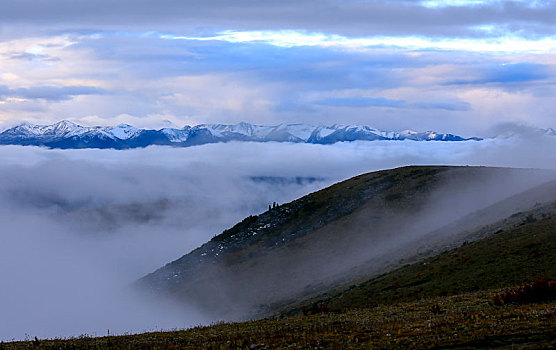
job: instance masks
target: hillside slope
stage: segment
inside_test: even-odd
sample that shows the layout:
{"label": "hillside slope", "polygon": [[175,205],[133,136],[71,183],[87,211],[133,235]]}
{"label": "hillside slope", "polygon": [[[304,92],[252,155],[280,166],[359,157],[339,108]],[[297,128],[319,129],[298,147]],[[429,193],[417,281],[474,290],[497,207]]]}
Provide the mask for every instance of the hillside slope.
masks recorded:
{"label": "hillside slope", "polygon": [[317,302],[325,302],[329,310],[343,312],[351,309],[364,308],[379,305],[414,301],[427,298],[473,292],[516,285],[540,279],[556,280],[556,205],[556,201],[544,207],[542,215],[535,215],[535,210],[527,212],[518,226],[507,230],[500,230],[488,237],[447,250],[440,254],[402,267],[391,272],[354,284],[338,288],[286,307],[282,312],[291,313],[300,312],[302,306],[308,307]]}
{"label": "hillside slope", "polygon": [[[554,251],[556,242],[556,215],[535,221],[526,220],[520,226],[462,246],[416,264],[397,270],[351,288],[328,298],[328,306],[333,312],[304,315],[299,312],[295,315],[277,317],[239,323],[220,323],[205,327],[197,327],[186,330],[93,338],[85,335],[77,338],[27,341],[0,344],[0,349],[102,349],[106,348],[161,349],[275,349],[279,348],[298,349],[316,348],[323,349],[424,349],[473,349],[477,348],[552,349],[556,346],[556,301],[521,305],[512,304],[501,306],[493,306],[493,296],[517,283],[539,277],[546,278],[555,275]],[[442,293],[442,286],[458,286],[460,294],[452,296],[434,296]],[[462,292],[475,283],[479,290],[469,293]],[[490,285],[504,288],[486,289]],[[446,293],[450,294],[453,290],[447,288]]]}
{"label": "hillside slope", "polygon": [[493,223],[504,218],[505,211],[488,210],[488,208],[500,208],[496,204],[520,193],[528,193],[519,201],[515,202],[511,210],[527,210],[538,203],[556,199],[556,183],[541,192],[530,189],[554,177],[553,173],[536,170],[473,167],[405,167],[397,169],[375,172],[355,177],[258,215],[249,217],[192,252],[141,279],[137,284],[159,297],[194,303],[208,313],[220,318],[239,319],[268,314],[284,303],[321,292],[354,279],[377,274],[411,259],[434,254],[434,249],[424,253],[411,248],[430,244],[436,246],[457,241],[463,233],[452,230],[443,235],[438,230],[481,210],[486,210],[482,215],[481,224]]}

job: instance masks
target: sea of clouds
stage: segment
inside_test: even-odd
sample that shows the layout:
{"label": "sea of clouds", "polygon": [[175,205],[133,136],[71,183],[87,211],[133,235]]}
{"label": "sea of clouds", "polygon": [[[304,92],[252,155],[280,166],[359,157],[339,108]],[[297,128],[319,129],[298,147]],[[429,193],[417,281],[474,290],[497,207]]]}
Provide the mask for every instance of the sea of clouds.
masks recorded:
{"label": "sea of clouds", "polygon": [[52,150],[38,147],[0,146],[0,313],[0,340],[77,336],[83,334],[100,335],[186,327],[213,322],[191,305],[186,312],[168,303],[148,302],[132,292],[129,285],[138,278],[187,253],[248,215],[264,212],[272,202],[283,203],[352,176],[371,171],[407,165],[480,165],[556,169],[556,137],[520,135],[504,139],[463,142],[366,141],[323,145],[279,143],[238,143],[214,144],[186,148],[154,147],[121,151],[88,149],[80,150]]}

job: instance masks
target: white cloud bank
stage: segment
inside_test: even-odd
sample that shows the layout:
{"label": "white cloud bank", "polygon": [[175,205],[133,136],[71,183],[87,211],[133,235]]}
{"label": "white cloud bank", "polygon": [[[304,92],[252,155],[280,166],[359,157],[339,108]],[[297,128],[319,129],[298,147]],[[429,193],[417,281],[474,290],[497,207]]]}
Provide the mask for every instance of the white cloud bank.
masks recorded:
{"label": "white cloud bank", "polygon": [[[12,146],[0,146],[0,306],[0,339],[67,336],[83,334],[104,335],[109,328],[111,333],[134,332],[164,328],[180,328],[210,321],[191,306],[187,308],[168,305],[153,305],[131,295],[126,287],[137,278],[188,252],[247,215],[262,212],[273,200],[282,203],[351,176],[370,171],[412,164],[440,164],[556,168],[556,137],[518,137],[477,142],[357,142],[326,145],[261,143],[213,144],[187,148],[153,147],[123,151],[103,150],[49,150],[41,148]],[[270,181],[253,181],[253,177]],[[292,180],[277,180],[276,176]]]}
{"label": "white cloud bank", "polygon": [[[537,39],[529,39],[516,36],[505,36],[485,38],[447,38],[443,39],[414,36],[380,36],[351,38],[339,35],[334,35],[291,30],[273,31],[234,31],[228,30],[212,36],[204,36],[200,37],[172,35],[166,34],[160,35],[161,39],[210,41],[219,40],[234,43],[248,43],[252,42],[265,43],[280,47],[289,48],[299,46],[317,46],[329,48],[339,48],[359,50],[381,47],[388,47],[403,48],[407,50],[440,50],[498,53],[538,53],[553,52],[556,48],[556,36],[550,36]],[[485,31],[491,31],[495,29],[488,26],[482,26],[478,29]]]}

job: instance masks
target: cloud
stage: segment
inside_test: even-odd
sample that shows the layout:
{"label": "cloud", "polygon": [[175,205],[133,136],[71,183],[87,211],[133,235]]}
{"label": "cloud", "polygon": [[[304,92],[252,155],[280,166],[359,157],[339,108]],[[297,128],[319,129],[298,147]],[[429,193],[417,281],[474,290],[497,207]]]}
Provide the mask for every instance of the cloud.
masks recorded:
{"label": "cloud", "polygon": [[534,140],[538,138],[539,134],[547,136],[556,136],[554,129],[542,129],[529,125],[521,123],[516,123],[505,122],[496,125],[489,129],[490,135],[498,135],[502,137],[515,137],[517,136],[523,139]]}
{"label": "cloud", "polygon": [[338,107],[363,108],[376,107],[401,108],[412,109],[437,109],[451,111],[466,111],[471,109],[470,104],[463,101],[433,101],[409,103],[409,102],[402,100],[394,100],[383,98],[355,97],[349,98],[328,98],[314,102],[319,105]]}
{"label": "cloud", "polygon": [[94,95],[107,94],[106,90],[100,88],[88,86],[65,86],[61,87],[53,86],[39,86],[27,88],[18,88],[12,89],[7,86],[0,85],[0,97],[6,98],[7,97],[11,97],[25,99],[40,99],[57,102],[58,101],[68,100],[76,96],[85,95]]}
{"label": "cloud", "polygon": [[406,101],[400,100],[392,100],[384,98],[357,97],[356,97],[350,98],[329,98],[319,101],[314,102],[321,105],[339,107],[353,107],[357,108],[378,107],[388,107],[399,108],[403,107],[407,105]]}
{"label": "cloud", "polygon": [[[8,92],[37,98],[23,102],[23,97],[4,97],[0,119],[31,120],[40,124],[52,123],[63,119],[104,124],[128,123],[153,127],[160,127],[160,115],[178,125],[205,123],[233,123],[244,121],[261,124],[278,124],[283,122],[328,124],[341,123],[358,123],[385,129],[443,129],[448,132],[473,136],[502,121],[520,121],[524,118],[542,127],[551,127],[554,86],[552,79],[554,67],[550,55],[505,56],[428,50],[380,49],[363,51],[318,47],[297,47],[283,48],[263,43],[234,43],[218,41],[166,40],[153,35],[142,37],[137,33],[105,33],[99,36],[51,38],[43,41],[36,39],[6,44],[6,48],[17,46],[17,52],[26,52],[27,48],[41,48],[42,54],[61,58],[54,62],[26,61],[0,57],[8,72],[0,75],[4,92],[8,86],[27,86],[32,81],[37,86],[51,87],[50,91],[24,91],[11,88]],[[102,86],[102,91],[54,91],[59,85],[89,87]],[[519,107],[508,110],[508,104],[493,96],[503,93],[512,106],[519,102]],[[358,97],[382,98],[386,100],[343,100]],[[339,114],[338,108],[349,109],[349,113]],[[73,95],[69,93],[89,93],[85,95]],[[367,108],[375,108],[370,115]]]}
{"label": "cloud", "polygon": [[467,111],[471,110],[471,106],[468,102],[462,101],[430,101],[426,102],[417,102],[412,105],[416,108],[423,109],[437,109],[449,111]]}
{"label": "cloud", "polygon": [[0,23],[7,25],[30,25],[51,31],[60,27],[78,29],[97,28],[109,29],[136,28],[165,29],[177,32],[200,30],[210,31],[215,28],[243,30],[270,30],[295,29],[342,34],[350,36],[373,35],[430,35],[444,37],[489,35],[476,29],[482,25],[505,26],[508,33],[518,33],[526,36],[555,35],[553,23],[556,7],[553,2],[537,2],[538,6],[532,6],[526,1],[491,1],[469,6],[454,6],[438,7],[424,6],[432,2],[404,1],[346,1],[340,2],[311,0],[270,2],[236,1],[232,3],[221,0],[205,1],[191,0],[187,1],[165,0],[154,2],[145,0],[135,1],[124,0],[116,3],[106,0],[99,0],[94,3],[54,0],[47,3],[28,0],[3,0],[0,4]]}
{"label": "cloud", "polygon": [[474,73],[479,75],[479,77],[448,82],[445,84],[466,85],[482,85],[492,83],[504,84],[517,83],[525,83],[535,81],[548,79],[553,77],[547,65],[528,62],[520,62],[487,67],[483,67],[477,72]]}
{"label": "cloud", "polygon": [[[502,0],[421,0],[420,3],[423,6],[431,8],[458,7],[467,7],[495,5],[502,5],[506,2]],[[529,8],[542,8],[550,5],[550,1],[542,0],[513,0],[514,3],[519,3]]]}
{"label": "cloud", "polygon": [[35,54],[27,52],[21,52],[19,53],[13,53],[9,55],[10,60],[11,59],[24,60],[31,61],[35,60],[50,61],[58,61],[61,59],[54,57],[52,57],[48,55],[39,54]]}
{"label": "cloud", "polygon": [[[204,162],[205,151],[177,152],[171,148],[155,148],[136,153],[94,152],[53,152],[37,148],[0,147],[3,163],[0,167],[0,229],[2,233],[0,248],[0,278],[4,281],[0,303],[3,315],[10,318],[9,324],[3,324],[0,330],[0,339],[22,338],[27,334],[45,337],[91,334],[104,335],[107,329],[114,333],[187,327],[213,321],[197,311],[194,306],[187,307],[149,302],[128,290],[129,284],[141,276],[188,252],[249,214],[263,210],[273,201],[284,202],[322,186],[318,183],[285,179],[281,182],[254,181],[246,174],[252,174],[230,164],[225,177],[218,163]],[[266,175],[264,171],[251,173]]]}
{"label": "cloud", "polygon": [[[419,2],[356,1],[352,2],[290,2],[258,3],[238,2],[224,4],[217,2],[198,3],[199,7],[186,11],[194,2],[164,2],[165,6],[142,1],[132,4],[126,1],[108,5],[103,0],[92,6],[79,2],[69,3],[54,0],[52,5],[58,12],[34,18],[38,14],[18,12],[19,3],[3,2],[14,17],[1,23],[7,41],[0,42],[0,86],[10,94],[1,100],[0,120],[28,120],[43,124],[69,119],[79,122],[94,121],[101,124],[128,123],[160,128],[162,118],[179,125],[205,123],[233,123],[244,121],[261,124],[298,123],[358,123],[385,129],[444,129],[450,133],[475,135],[500,122],[527,120],[542,127],[553,125],[554,56],[551,36],[514,33],[517,37],[504,36],[505,26],[536,25],[541,22],[530,19],[551,12],[553,5],[532,7],[525,3],[490,2],[472,6],[449,6],[428,8]],[[350,12],[354,19],[344,21],[345,32],[333,28],[334,21],[315,20],[322,16],[345,15]],[[382,34],[364,29],[375,24],[374,16],[381,13],[392,23],[384,26]],[[457,24],[459,14],[466,16],[475,16],[470,21],[481,21],[494,16],[498,19],[490,24]],[[64,91],[61,86],[100,89],[95,91]],[[207,21],[198,26],[195,19],[187,20],[195,11]],[[24,32],[14,35],[15,22],[26,23]],[[446,21],[433,32],[432,27],[424,30],[430,21]],[[226,17],[215,9],[218,4],[231,11]],[[426,16],[428,22],[419,24],[413,14]],[[405,26],[415,25],[413,34],[404,34]],[[144,20],[130,20],[148,10]],[[262,23],[259,15],[277,17]],[[107,12],[121,13],[117,22]],[[39,33],[29,29],[41,22]],[[287,18],[279,18],[282,12],[289,12]],[[459,33],[452,35],[445,25]],[[501,103],[501,96],[512,103]],[[58,24],[50,16],[62,19]],[[500,48],[504,53],[491,52]]]}
{"label": "cloud", "polygon": [[[348,37],[335,34],[326,34],[315,32],[306,32],[297,30],[259,31],[237,31],[227,30],[212,36],[184,36],[164,34],[158,37],[165,39],[174,40],[220,41],[235,43],[262,43],[274,46],[286,48],[303,46],[308,47],[322,47],[353,50],[361,50],[379,48],[394,48],[410,50],[433,50],[506,53],[539,52],[552,52],[556,47],[556,38],[551,36],[539,38],[524,38],[517,36],[507,36],[503,30],[498,30],[497,37],[471,37],[438,38],[431,36],[401,35],[395,36],[391,35]],[[484,26],[485,30],[493,31],[490,26]]]}
{"label": "cloud", "polygon": [[137,278],[188,252],[248,215],[262,212],[274,201],[283,203],[341,180],[365,172],[411,164],[447,164],[555,168],[556,160],[554,153],[538,151],[554,149],[556,138],[545,136],[489,140],[478,142],[422,142],[402,141],[341,143],[333,145],[262,143],[228,143],[186,148],[154,147],[122,151],[104,150],[51,150],[33,147],[0,146],[0,232],[0,278],[3,282],[0,310],[9,323],[0,328],[0,339],[22,338],[27,334],[42,337],[78,335],[83,333],[103,335],[108,327],[112,333],[189,326],[212,320],[196,310],[194,306],[156,305],[130,294],[126,287]]}

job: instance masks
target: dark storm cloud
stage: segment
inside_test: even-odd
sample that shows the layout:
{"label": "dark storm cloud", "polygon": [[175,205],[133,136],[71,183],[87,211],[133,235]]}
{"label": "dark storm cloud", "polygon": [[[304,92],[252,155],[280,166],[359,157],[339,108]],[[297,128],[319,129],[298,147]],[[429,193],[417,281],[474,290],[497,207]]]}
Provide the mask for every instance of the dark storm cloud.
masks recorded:
{"label": "dark storm cloud", "polygon": [[194,29],[210,33],[216,28],[243,30],[282,29],[303,29],[312,31],[331,32],[353,36],[380,35],[474,36],[486,35],[476,27],[487,25],[495,26],[507,32],[528,36],[550,35],[555,33],[556,3],[546,1],[532,7],[527,1],[510,1],[486,2],[482,5],[432,8],[425,7],[418,1],[338,1],[334,0],[322,1],[305,0],[265,1],[242,0],[233,2],[222,0],[213,1],[145,0],[133,1],[129,0],[113,1],[106,0],[86,1],[57,0],[47,1],[18,0],[0,1],[0,23],[6,26],[21,25],[36,25],[50,30],[64,28],[82,29],[97,28],[123,28],[164,29],[180,31]]}
{"label": "dark storm cloud", "polygon": [[105,94],[108,92],[103,89],[89,86],[65,86],[61,87],[51,86],[41,86],[26,88],[21,88],[11,89],[6,86],[0,85],[0,99],[2,98],[11,97],[27,99],[42,99],[50,101],[59,101],[68,100],[76,96],[83,95],[94,95]]}

